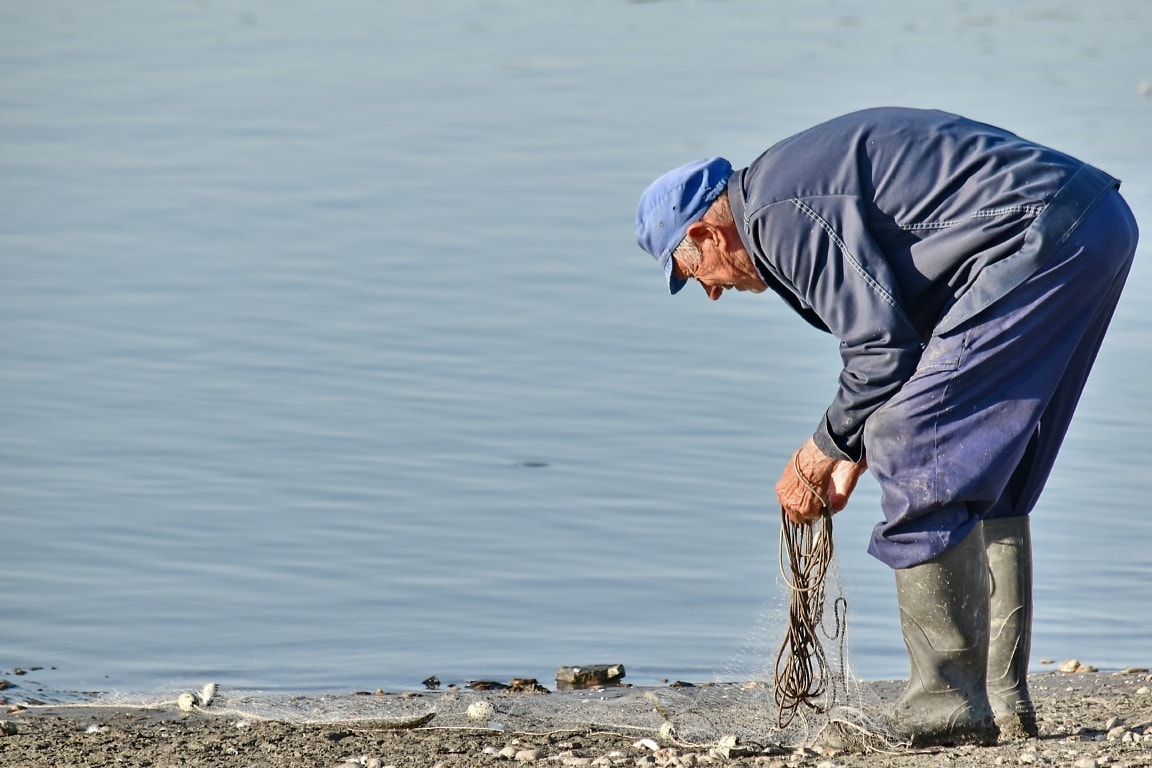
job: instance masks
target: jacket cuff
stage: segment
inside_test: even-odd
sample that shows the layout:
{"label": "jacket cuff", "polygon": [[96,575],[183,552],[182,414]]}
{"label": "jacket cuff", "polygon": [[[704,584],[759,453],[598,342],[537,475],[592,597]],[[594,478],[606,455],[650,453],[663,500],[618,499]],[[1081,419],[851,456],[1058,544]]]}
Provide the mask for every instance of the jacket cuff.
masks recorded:
{"label": "jacket cuff", "polygon": [[859,462],[863,457],[863,449],[862,445],[856,448],[854,456],[846,447],[841,445],[841,440],[834,436],[829,427],[825,417],[813,435],[813,440],[816,446],[827,456],[840,460]]}

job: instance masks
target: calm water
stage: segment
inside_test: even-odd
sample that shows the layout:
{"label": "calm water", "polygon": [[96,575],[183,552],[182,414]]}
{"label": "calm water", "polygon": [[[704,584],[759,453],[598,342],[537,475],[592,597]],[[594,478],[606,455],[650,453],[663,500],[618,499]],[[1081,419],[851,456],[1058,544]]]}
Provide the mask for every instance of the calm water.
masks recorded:
{"label": "calm water", "polygon": [[[776,139],[838,113],[890,102],[961,111],[1073,152],[1119,176],[1145,231],[1152,232],[1149,160],[1152,9],[1132,2],[956,2],[925,16],[898,3],[582,2],[49,2],[0,5],[0,677],[15,667],[48,666],[31,677],[50,690],[150,691],[186,680],[281,692],[418,687],[421,679],[551,678],[558,665],[623,661],[630,681],[704,680],[758,670],[780,624],[773,485],[781,463],[814,427],[834,389],[837,347],[769,297],[667,296],[654,265],[633,243],[632,216],[640,189],[669,166],[710,153],[744,164]],[[1103,668],[1152,663],[1148,369],[1152,269],[1146,242],[1067,446],[1037,515],[1036,660],[1074,656]],[[857,675],[879,679],[906,674],[889,572],[863,552],[878,513],[876,487],[867,479],[837,525],[839,567],[850,602],[852,657]]]}

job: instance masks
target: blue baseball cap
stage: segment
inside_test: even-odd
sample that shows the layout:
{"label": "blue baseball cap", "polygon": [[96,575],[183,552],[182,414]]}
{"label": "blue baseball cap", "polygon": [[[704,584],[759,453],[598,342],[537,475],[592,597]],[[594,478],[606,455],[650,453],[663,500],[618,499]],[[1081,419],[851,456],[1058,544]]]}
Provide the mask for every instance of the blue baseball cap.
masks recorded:
{"label": "blue baseball cap", "polygon": [[672,273],[672,253],[684,238],[687,228],[699,219],[724,190],[732,171],[732,165],[724,158],[717,157],[694,161],[666,173],[651,184],[641,197],[636,220],[637,243],[652,256],[664,271],[671,294],[677,293],[687,283]]}

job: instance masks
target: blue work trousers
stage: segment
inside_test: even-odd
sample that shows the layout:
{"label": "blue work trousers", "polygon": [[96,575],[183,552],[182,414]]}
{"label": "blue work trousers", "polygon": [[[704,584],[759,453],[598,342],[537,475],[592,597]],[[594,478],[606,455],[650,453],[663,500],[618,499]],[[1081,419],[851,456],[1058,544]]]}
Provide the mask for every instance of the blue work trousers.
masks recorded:
{"label": "blue work trousers", "polygon": [[1032,511],[1051,470],[1128,275],[1138,236],[1135,220],[1118,192],[1111,191],[1086,213],[1076,228],[1061,242],[1039,270],[997,302],[956,329],[928,340],[914,376],[866,422],[864,439],[870,470],[880,483],[884,522],[875,526],[868,552],[893,568],[907,568],[930,560],[963,541],[982,519],[1027,515]]}

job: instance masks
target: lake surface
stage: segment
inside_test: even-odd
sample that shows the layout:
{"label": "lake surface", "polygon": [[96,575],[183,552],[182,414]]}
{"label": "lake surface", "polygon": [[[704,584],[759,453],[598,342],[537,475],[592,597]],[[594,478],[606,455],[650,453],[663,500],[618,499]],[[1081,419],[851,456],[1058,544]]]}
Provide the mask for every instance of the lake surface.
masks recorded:
{"label": "lake surface", "polygon": [[[41,665],[20,684],[54,690],[151,691],[190,681],[277,692],[418,688],[421,681],[536,677],[549,686],[557,666],[623,662],[634,684],[755,676],[771,661],[786,597],[777,576],[778,513],[772,488],[784,461],[812,430],[834,392],[838,349],[770,296],[728,296],[713,305],[695,288],[670,298],[652,261],[634,245],[632,217],[640,190],[670,166],[717,153],[742,166],[774,141],[833,115],[878,104],[937,107],[967,114],[1064,149],[1118,176],[1145,232],[1151,232],[1152,6],[1128,2],[943,3],[929,17],[900,2],[778,4],[743,0],[492,2],[48,2],[0,6],[0,675]],[[1148,367],[1152,273],[1148,237],[1034,525],[1037,584],[1033,660],[1074,658],[1105,668],[1152,664]],[[867,478],[836,524],[838,568],[848,602],[854,673],[872,679],[907,675],[890,572],[863,551],[879,512],[876,485]]]}

